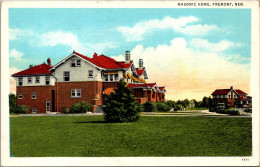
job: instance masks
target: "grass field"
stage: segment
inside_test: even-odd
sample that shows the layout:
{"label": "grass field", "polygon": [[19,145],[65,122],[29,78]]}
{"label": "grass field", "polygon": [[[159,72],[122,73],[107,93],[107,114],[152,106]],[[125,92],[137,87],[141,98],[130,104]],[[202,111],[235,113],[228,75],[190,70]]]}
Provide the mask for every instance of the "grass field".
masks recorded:
{"label": "grass field", "polygon": [[77,157],[124,156],[247,156],[251,155],[252,148],[251,129],[251,118],[206,117],[142,117],[137,122],[131,123],[105,123],[102,116],[52,116],[48,117],[11,117],[11,156],[20,157]]}

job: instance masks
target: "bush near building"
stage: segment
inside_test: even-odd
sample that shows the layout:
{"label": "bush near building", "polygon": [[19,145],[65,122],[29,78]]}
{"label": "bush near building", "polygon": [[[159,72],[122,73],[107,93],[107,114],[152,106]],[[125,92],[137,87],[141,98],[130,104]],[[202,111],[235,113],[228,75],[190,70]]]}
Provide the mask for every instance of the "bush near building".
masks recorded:
{"label": "bush near building", "polygon": [[21,105],[17,107],[14,113],[19,114],[25,114],[29,113],[29,107],[25,105]]}
{"label": "bush near building", "polygon": [[131,122],[136,121],[139,119],[142,108],[140,104],[135,100],[134,96],[126,84],[128,84],[121,79],[118,83],[116,90],[115,88],[115,93],[111,93],[110,96],[109,94],[105,103],[105,107],[103,108],[104,114],[104,118],[106,122]]}
{"label": "bush near building", "polygon": [[79,102],[73,105],[72,106],[70,112],[71,113],[86,113],[87,111],[91,111],[92,107],[92,105],[84,101],[80,102]]}
{"label": "bush near building", "polygon": [[219,109],[214,110],[218,113],[223,114],[236,115],[238,115],[239,117],[240,113],[240,112],[236,110],[231,110]]}
{"label": "bush near building", "polygon": [[168,105],[166,104],[168,103],[162,102],[156,102],[155,104],[157,109],[157,111],[166,112],[168,112],[170,110],[170,106]]}
{"label": "bush near building", "polygon": [[15,94],[11,94],[13,93],[9,94],[9,113],[15,113],[16,111],[16,98]]}
{"label": "bush near building", "polygon": [[157,111],[156,105],[153,104],[155,103],[149,102],[148,101],[143,104],[143,108],[144,112],[153,112]]}

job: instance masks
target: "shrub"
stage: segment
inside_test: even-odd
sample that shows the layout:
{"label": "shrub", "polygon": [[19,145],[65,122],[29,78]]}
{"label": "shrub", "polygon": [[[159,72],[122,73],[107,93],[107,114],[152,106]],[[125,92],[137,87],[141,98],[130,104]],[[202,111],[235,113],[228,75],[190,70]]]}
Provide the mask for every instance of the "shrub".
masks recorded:
{"label": "shrub", "polygon": [[227,110],[227,113],[230,115],[240,115],[240,112],[237,110]]}
{"label": "shrub", "polygon": [[73,105],[72,106],[70,112],[73,113],[86,113],[87,111],[91,111],[92,105],[84,101],[80,102],[79,102]]}
{"label": "shrub", "polygon": [[21,114],[25,114],[29,113],[29,107],[25,105],[21,105],[17,107],[14,113]]}
{"label": "shrub", "polygon": [[162,102],[157,102],[156,105],[157,110],[160,111],[166,112],[170,110],[170,108],[166,103]]}
{"label": "shrub", "polygon": [[144,112],[155,112],[156,110],[156,106],[151,102],[147,102],[149,101],[146,102],[143,104],[143,108]]}
{"label": "shrub", "polygon": [[16,108],[17,110],[16,105],[16,98],[15,94],[11,94],[13,93],[9,94],[9,113],[16,113]]}
{"label": "shrub", "polygon": [[216,109],[216,112],[222,114],[236,115],[240,115],[240,112],[236,110],[230,110],[220,109]]}
{"label": "shrub", "polygon": [[142,111],[141,104],[137,103],[133,95],[129,89],[126,85],[127,83],[125,82],[121,79],[118,83],[116,90],[115,88],[115,93],[111,93],[107,98],[107,99],[105,103],[105,107],[103,108],[105,121],[110,122],[132,122],[138,120],[140,116],[140,112]]}

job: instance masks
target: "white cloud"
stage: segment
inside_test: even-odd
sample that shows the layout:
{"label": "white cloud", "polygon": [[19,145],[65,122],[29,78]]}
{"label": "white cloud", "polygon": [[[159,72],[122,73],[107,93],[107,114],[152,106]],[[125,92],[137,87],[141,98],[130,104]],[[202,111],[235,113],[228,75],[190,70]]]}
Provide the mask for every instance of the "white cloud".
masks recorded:
{"label": "white cloud", "polygon": [[9,31],[9,40],[16,40],[21,38],[22,37],[28,36],[32,36],[35,34],[30,30],[22,30],[18,28],[13,28],[15,29],[10,28]]}
{"label": "white cloud", "polygon": [[[149,82],[156,82],[160,86],[165,85],[167,90],[166,98],[175,100],[187,98],[191,99],[195,98],[196,99],[201,100],[203,96],[209,96],[215,89],[228,88],[233,85],[235,88],[240,89],[250,94],[250,70],[244,65],[229,61],[217,52],[213,52],[195,51],[187,47],[187,41],[182,38],[176,38],[172,40],[170,45],[159,45],[156,47],[151,47],[145,48],[141,45],[137,45],[131,52],[131,57],[136,64],[141,57],[144,61],[144,66],[146,67],[149,78]],[[124,59],[123,54],[118,57]]]}
{"label": "white cloud", "polygon": [[25,55],[23,53],[16,50],[17,49],[12,49],[9,54],[9,57],[14,58],[19,61],[20,60],[21,60],[23,55]]}
{"label": "white cloud", "polygon": [[87,49],[82,45],[77,36],[73,34],[68,32],[58,31],[52,31],[54,32],[49,32],[39,35],[40,41],[39,45],[42,46],[55,46],[60,44],[61,45],[65,45],[69,46],[72,50],[82,51],[86,51]]}
{"label": "white cloud", "polygon": [[198,22],[200,19],[196,17],[190,16],[188,17],[182,17],[175,19],[176,18],[166,17],[161,20],[156,19],[147,21],[139,22],[137,23],[132,27],[123,26],[117,27],[117,30],[122,33],[122,34],[126,39],[128,41],[138,41],[143,40],[143,36],[148,33],[149,33],[154,30],[171,29],[176,32],[177,32],[189,35],[205,35],[209,33],[209,31],[216,30],[220,29],[217,26],[213,25],[206,25],[208,24],[202,25],[201,24],[195,25],[190,25],[190,24]]}
{"label": "white cloud", "polygon": [[10,93],[12,93],[16,94],[16,80],[12,77],[11,76],[11,75],[16,73],[20,71],[22,71],[16,68],[10,68],[9,71],[9,79],[10,89]]}
{"label": "white cloud", "polygon": [[90,49],[90,53],[91,53],[94,52],[92,53],[96,52],[100,54],[105,52],[105,51],[109,49],[117,48],[120,46],[116,43],[112,42],[105,42],[101,43],[89,44],[88,43],[84,44]]}
{"label": "white cloud", "polygon": [[223,40],[217,43],[211,43],[204,39],[199,38],[195,38],[189,41],[189,42],[191,46],[192,47],[196,49],[197,49],[209,52],[221,52],[226,50],[232,47],[239,47],[242,45],[238,43],[234,43],[232,42],[227,40]]}

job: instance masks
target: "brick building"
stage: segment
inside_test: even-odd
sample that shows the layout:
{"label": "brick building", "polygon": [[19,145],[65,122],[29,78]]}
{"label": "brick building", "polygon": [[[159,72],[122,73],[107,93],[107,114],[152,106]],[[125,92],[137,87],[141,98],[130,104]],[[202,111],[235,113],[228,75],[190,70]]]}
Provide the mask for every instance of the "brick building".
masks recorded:
{"label": "brick building", "polygon": [[231,86],[230,89],[217,89],[211,94],[213,97],[213,101],[217,103],[223,103],[226,105],[224,106],[233,107],[241,107],[243,105],[248,105],[250,107],[252,103],[252,99],[246,95],[248,94],[244,92],[239,89],[233,89],[233,86]]}
{"label": "brick building", "polygon": [[67,107],[69,108],[74,104],[81,101],[85,101],[93,105],[93,113],[98,107],[103,105],[104,101],[104,95],[113,92],[119,80],[122,79],[129,84],[127,85],[132,91],[137,101],[142,104],[147,101],[151,101],[153,102],[165,100],[165,94],[166,90],[165,87],[160,87],[155,83],[145,83],[148,78],[145,66],[143,68],[143,60],[139,58],[139,67],[135,68],[134,62],[131,60],[130,51],[125,51],[125,61],[117,61],[104,55],[97,55],[95,52],[92,58],[83,55],[74,51],[68,56],[53,66],[51,66],[51,61],[49,58],[46,63],[21,71],[12,75],[16,80],[16,85],[17,105],[28,105],[31,113],[43,113],[58,112],[63,113]]}

